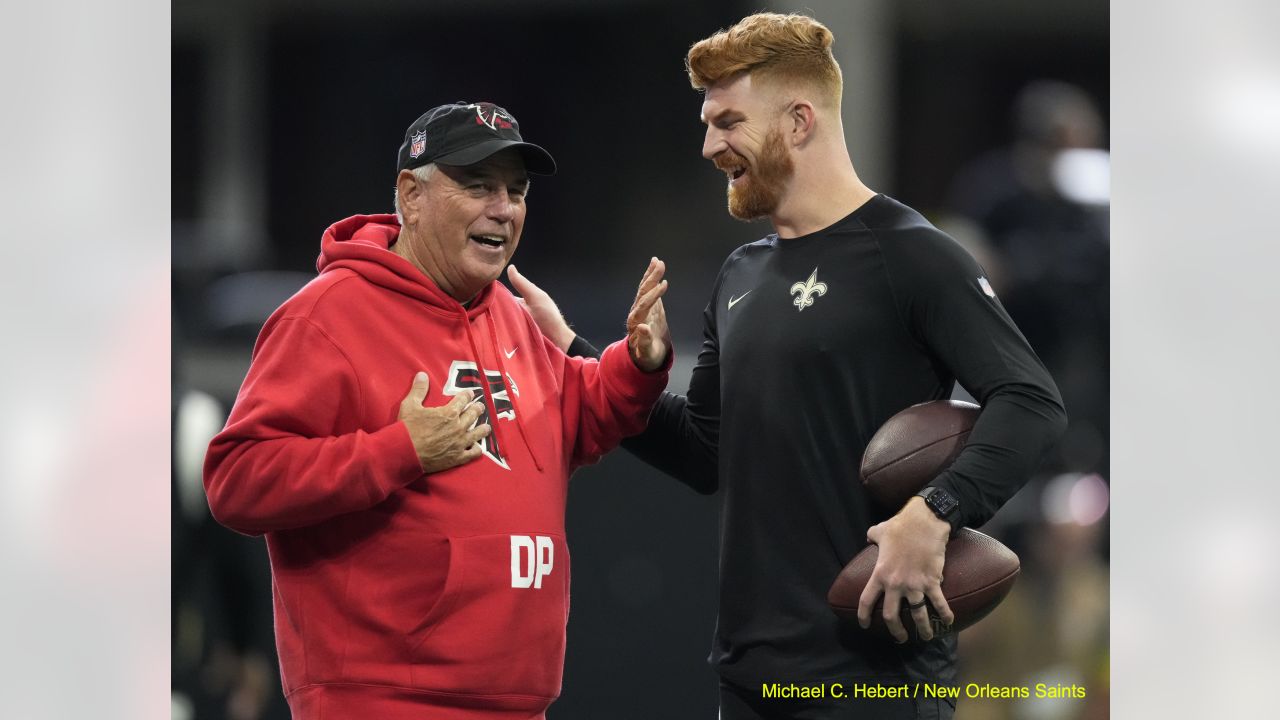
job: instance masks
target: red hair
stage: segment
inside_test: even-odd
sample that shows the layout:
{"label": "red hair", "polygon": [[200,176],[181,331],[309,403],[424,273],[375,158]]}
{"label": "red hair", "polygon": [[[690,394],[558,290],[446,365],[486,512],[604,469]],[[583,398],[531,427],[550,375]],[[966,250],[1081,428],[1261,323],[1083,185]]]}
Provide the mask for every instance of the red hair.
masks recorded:
{"label": "red hair", "polygon": [[835,37],[828,28],[811,17],[798,14],[759,13],[746,17],[733,26],[695,43],[690,49],[686,58],[686,67],[693,87],[704,90],[713,85],[746,73],[794,83],[806,83],[819,91],[821,98],[838,109],[842,90],[841,71],[830,49]]}

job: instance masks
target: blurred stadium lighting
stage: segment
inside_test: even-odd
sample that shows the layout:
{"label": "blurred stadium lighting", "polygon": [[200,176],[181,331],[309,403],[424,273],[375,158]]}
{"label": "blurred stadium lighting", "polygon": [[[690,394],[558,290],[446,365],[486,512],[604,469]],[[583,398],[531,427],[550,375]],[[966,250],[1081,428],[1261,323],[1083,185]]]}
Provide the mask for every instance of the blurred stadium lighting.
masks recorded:
{"label": "blurred stadium lighting", "polygon": [[1059,193],[1068,199],[1084,205],[1110,205],[1110,155],[1106,150],[1077,148],[1062,151],[1055,158],[1052,164],[1051,173],[1054,184]]}
{"label": "blurred stadium lighting", "polygon": [[1046,485],[1042,498],[1042,512],[1047,521],[1060,524],[1071,523],[1082,526],[1094,525],[1105,516],[1109,508],[1109,487],[1100,475],[1093,473],[1064,473],[1055,477]]}

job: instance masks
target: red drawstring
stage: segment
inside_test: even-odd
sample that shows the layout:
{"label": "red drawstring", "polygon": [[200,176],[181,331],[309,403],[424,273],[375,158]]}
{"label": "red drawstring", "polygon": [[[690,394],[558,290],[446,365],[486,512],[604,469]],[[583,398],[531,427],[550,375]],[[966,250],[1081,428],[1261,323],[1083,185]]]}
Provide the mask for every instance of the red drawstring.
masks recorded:
{"label": "red drawstring", "polygon": [[491,431],[500,447],[505,447],[506,443],[498,437],[499,433],[498,424],[498,414],[489,387],[487,375],[483,366],[482,358],[478,351],[475,341],[470,329],[470,322],[466,308],[462,306],[461,311],[467,337],[480,379],[481,388],[488,410],[488,414],[490,421]]}
{"label": "red drawstring", "polygon": [[[507,383],[507,374],[502,359],[503,352],[498,343],[496,328],[492,315],[486,310],[481,310],[486,317],[492,343],[496,351],[501,383],[506,391],[513,410],[515,424],[538,471],[542,471],[543,467],[523,428],[522,413],[519,408],[516,394]],[[498,413],[489,386],[487,374],[483,366],[483,361],[470,328],[470,321],[466,308],[460,307],[468,341],[480,378],[480,383],[488,410],[492,432],[500,447],[508,447],[505,439],[499,438]]]}
{"label": "red drawstring", "polygon": [[496,325],[491,313],[485,312],[493,344],[497,351],[497,361],[503,385],[506,390],[514,411],[516,426],[533,460],[538,471],[542,471],[543,467],[533,446],[528,439],[523,426],[522,419],[523,415],[518,405],[517,394],[507,383],[508,376],[503,361],[504,353],[498,343]]}

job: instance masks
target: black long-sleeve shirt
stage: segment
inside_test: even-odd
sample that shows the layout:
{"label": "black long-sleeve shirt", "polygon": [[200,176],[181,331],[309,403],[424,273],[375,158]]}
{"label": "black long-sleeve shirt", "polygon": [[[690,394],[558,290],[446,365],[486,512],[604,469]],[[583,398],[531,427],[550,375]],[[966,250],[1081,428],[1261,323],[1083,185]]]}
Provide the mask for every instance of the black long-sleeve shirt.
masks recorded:
{"label": "black long-sleeve shirt", "polygon": [[686,396],[665,393],[652,413],[646,432],[624,444],[639,457],[703,493],[724,490],[720,558],[720,609],[710,662],[725,678],[749,688],[761,683],[861,677],[951,680],[954,676],[954,637],[901,647],[869,638],[835,617],[825,602],[827,590],[844,565],[865,546],[868,527],[887,518],[871,504],[858,479],[860,461],[868,440],[889,417],[912,404],[949,397],[957,379],[984,409],[961,455],[931,483],[948,489],[961,501],[953,525],[980,526],[1025,483],[1045,450],[1065,429],[1065,414],[1056,386],[990,288],[983,270],[964,250],[915,211],[880,194],[831,227],[803,237],[780,240],[775,234],[737,249],[723,264],[704,315],[704,342]]}

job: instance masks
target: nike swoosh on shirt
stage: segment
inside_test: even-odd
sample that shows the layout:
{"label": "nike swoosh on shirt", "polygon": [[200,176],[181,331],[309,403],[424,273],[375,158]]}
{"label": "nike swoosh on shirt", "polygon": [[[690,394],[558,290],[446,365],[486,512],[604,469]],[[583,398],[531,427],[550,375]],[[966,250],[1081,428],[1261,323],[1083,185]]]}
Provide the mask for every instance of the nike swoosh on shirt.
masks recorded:
{"label": "nike swoosh on shirt", "polygon": [[518,349],[518,345],[516,348],[514,348],[508,352],[509,351],[504,351],[505,354],[508,359],[512,358]]}
{"label": "nike swoosh on shirt", "polygon": [[732,309],[733,306],[747,296],[751,291],[751,289],[742,295],[736,298],[731,297],[728,302],[728,309]]}

